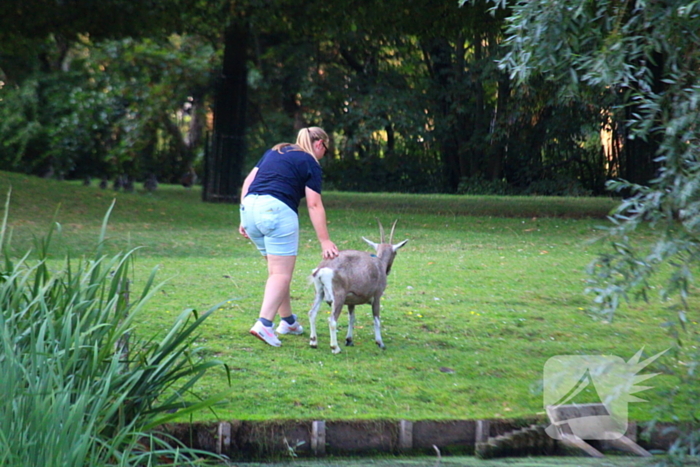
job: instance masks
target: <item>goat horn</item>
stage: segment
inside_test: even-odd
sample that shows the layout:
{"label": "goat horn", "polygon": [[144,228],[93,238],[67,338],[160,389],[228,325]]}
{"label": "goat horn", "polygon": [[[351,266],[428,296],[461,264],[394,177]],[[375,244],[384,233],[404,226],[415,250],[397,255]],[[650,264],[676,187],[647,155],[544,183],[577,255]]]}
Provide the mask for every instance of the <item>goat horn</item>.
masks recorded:
{"label": "goat horn", "polygon": [[380,236],[380,244],[383,244],[384,242],[384,238],[385,236],[383,227],[380,221],[377,218],[378,226],[379,224]]}
{"label": "goat horn", "polygon": [[395,220],[392,226],[390,234],[389,244],[392,244],[393,242],[394,229],[396,224],[398,220],[399,219]]}

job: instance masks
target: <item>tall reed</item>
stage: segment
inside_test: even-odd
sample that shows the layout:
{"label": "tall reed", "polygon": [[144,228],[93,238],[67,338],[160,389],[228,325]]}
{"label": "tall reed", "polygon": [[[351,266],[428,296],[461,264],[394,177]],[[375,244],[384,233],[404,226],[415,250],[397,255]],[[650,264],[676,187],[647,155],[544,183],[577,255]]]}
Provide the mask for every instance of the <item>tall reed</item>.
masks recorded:
{"label": "tall reed", "polygon": [[114,204],[104,217],[102,230],[92,258],[73,259],[68,254],[62,261],[50,260],[51,238],[61,227],[56,223],[43,238],[35,241],[39,260],[29,261],[30,253],[18,258],[10,255],[7,237],[8,195],[0,238],[5,265],[0,272],[0,442],[0,466],[22,467],[27,466],[57,467],[117,465],[155,465],[166,460],[177,465],[194,464],[203,453],[189,450],[152,430],[174,417],[210,407],[224,396],[199,397],[191,392],[196,383],[209,369],[222,365],[219,361],[204,359],[195,343],[197,329],[216,307],[199,316],[194,310],[184,310],[163,338],[143,340],[135,331],[135,326],[149,299],[158,288],[154,283],[156,271],[152,272],[142,291],[137,295],[129,293],[130,273],[134,250],[109,257],[102,255],[108,219]]}

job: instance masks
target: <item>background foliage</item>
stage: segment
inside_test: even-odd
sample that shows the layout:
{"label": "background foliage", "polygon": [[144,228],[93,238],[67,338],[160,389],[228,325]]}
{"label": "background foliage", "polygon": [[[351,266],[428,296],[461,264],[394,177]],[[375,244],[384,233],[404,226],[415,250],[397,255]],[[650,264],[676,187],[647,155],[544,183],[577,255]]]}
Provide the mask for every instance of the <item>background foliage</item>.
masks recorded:
{"label": "background foliage", "polygon": [[[628,196],[612,214],[607,239],[609,246],[590,267],[591,291],[595,293],[599,312],[611,319],[623,301],[656,297],[667,303],[677,318],[668,325],[676,341],[675,358],[682,364],[675,370],[686,384],[698,387],[698,376],[700,335],[687,324],[697,319],[697,308],[689,304],[700,255],[700,213],[698,201],[700,194],[700,128],[697,123],[700,100],[698,73],[700,69],[700,1],[624,2],[612,0],[591,2],[538,0],[530,2],[492,1],[495,10],[509,9],[507,41],[509,49],[499,64],[515,78],[525,82],[534,74],[541,74],[562,90],[568,101],[577,101],[582,96],[605,92],[617,95],[617,104],[610,109],[622,119],[631,140],[628,146],[647,147],[647,156],[638,160],[638,166],[620,172],[621,179],[608,182],[608,187]],[[699,434],[695,431],[679,444],[679,452],[697,457],[696,445]],[[653,241],[649,242],[639,232],[651,228]],[[641,172],[649,174],[641,183],[632,176]]]}
{"label": "background foliage", "polygon": [[173,38],[159,43],[147,40],[102,41],[96,46],[85,41],[75,44],[66,60],[70,65],[70,71],[34,74],[19,86],[8,84],[3,88],[1,129],[0,163],[4,169],[64,178],[104,177],[112,181],[118,174],[142,181],[152,173],[162,181],[177,182],[201,153],[203,132],[202,111],[197,99],[206,89],[213,49],[202,42]]}
{"label": "background foliage", "polygon": [[[75,14],[89,5],[73,1],[70,13],[59,4],[44,12],[33,2],[5,2],[0,43],[0,168],[34,174],[73,178],[91,177],[113,179],[121,174],[142,182],[154,174],[160,181],[177,182],[192,166],[202,178],[206,156],[221,147],[205,135],[232,112],[242,114],[232,120],[244,128],[245,144],[236,145],[235,153],[225,154],[221,164],[241,160],[244,171],[274,142],[293,140],[297,128],[318,124],[333,133],[332,155],[324,163],[329,186],[343,190],[501,194],[505,193],[561,195],[602,194],[605,180],[618,173],[635,182],[647,182],[650,172],[627,173],[649,155],[649,148],[628,144],[622,118],[611,109],[625,96],[603,90],[562,103],[558,98],[562,91],[537,75],[517,82],[495,65],[505,54],[505,11],[489,12],[487,2],[435,2],[419,0],[408,2],[306,2],[307,14],[302,14],[294,3],[281,0],[201,3],[193,0],[158,0],[150,12],[113,0],[88,15],[90,23]],[[239,90],[225,87],[241,78],[247,83],[245,100],[231,107],[223,98]],[[12,19],[36,14],[37,24],[11,25]],[[134,17],[128,24],[109,22],[110,15],[122,16],[126,10]],[[46,20],[53,15],[67,18],[59,29]],[[600,130],[606,128],[612,139],[604,151]],[[216,137],[238,138],[238,133]]]}

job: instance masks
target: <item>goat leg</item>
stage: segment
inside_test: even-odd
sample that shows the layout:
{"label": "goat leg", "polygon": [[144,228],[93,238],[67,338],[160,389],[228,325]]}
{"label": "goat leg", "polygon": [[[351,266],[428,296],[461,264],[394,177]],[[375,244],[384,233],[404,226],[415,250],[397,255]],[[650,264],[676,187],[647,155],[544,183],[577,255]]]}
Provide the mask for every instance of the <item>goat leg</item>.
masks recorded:
{"label": "goat leg", "polygon": [[317,287],[316,296],[313,304],[308,314],[309,318],[310,334],[310,346],[317,349],[318,345],[316,327],[316,320],[318,312],[323,301],[323,293],[322,289],[318,291],[318,285]]}
{"label": "goat leg", "polygon": [[337,335],[338,319],[344,305],[344,297],[340,298],[340,300],[338,296],[335,296],[332,305],[332,312],[329,318],[330,340],[330,344],[332,353],[336,354],[341,352],[341,348],[338,344]]}
{"label": "goat leg", "polygon": [[382,340],[380,326],[381,328],[380,313],[380,298],[375,298],[372,303],[372,308],[374,320],[374,325],[375,341],[379,347],[383,350],[385,350],[385,346]]}
{"label": "goat leg", "polygon": [[346,346],[354,346],[353,336],[355,320],[355,312],[354,314],[355,305],[348,305],[348,311],[349,317],[348,328],[346,336]]}

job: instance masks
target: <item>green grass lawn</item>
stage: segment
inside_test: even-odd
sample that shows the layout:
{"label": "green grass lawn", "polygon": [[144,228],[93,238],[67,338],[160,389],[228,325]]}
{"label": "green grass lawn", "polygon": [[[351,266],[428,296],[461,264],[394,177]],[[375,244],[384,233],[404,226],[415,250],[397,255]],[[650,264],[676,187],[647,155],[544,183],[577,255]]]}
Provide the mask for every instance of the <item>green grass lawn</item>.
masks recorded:
{"label": "green grass lawn", "polygon": [[[198,389],[208,394],[226,390],[231,396],[215,413],[201,413],[200,419],[434,419],[511,418],[543,414],[541,383],[544,364],[550,357],[571,354],[615,355],[628,360],[642,347],[649,356],[673,345],[663,325],[671,316],[659,302],[624,307],[611,323],[587,314],[592,298],[584,293],[587,278],[585,268],[603,246],[590,243],[615,201],[607,199],[468,197],[464,196],[331,193],[324,194],[331,236],[340,248],[367,250],[361,236],[378,240],[377,217],[387,226],[397,218],[395,241],[410,240],[398,253],[381,307],[385,352],[374,344],[370,306],[358,306],[355,345],[334,356],[330,353],[327,322],[328,305],[318,314],[319,349],[308,347],[308,336],[282,336],[283,347],[272,349],[247,333],[257,317],[266,275],[265,263],[250,242],[237,234],[238,209],[237,205],[201,203],[199,190],[163,185],[154,193],[121,193],[72,182],[56,182],[0,172],[0,192],[13,188],[9,220],[14,254],[19,255],[32,245],[33,237],[45,233],[54,217],[61,225],[61,236],[55,240],[54,256],[81,256],[95,245],[103,215],[117,198],[108,233],[110,251],[139,247],[132,291],[137,292],[155,266],[164,285],[150,303],[148,314],[135,332],[144,339],[162,331],[185,307],[203,311],[218,305],[218,310],[204,326],[200,343],[230,367],[232,379],[230,388],[224,373],[211,373]],[[306,278],[320,259],[320,249],[306,212],[301,209],[301,248],[292,289],[293,307],[308,331],[307,313],[315,293]],[[648,420],[678,382],[673,376],[660,375],[644,384],[654,387],[639,395],[650,402],[630,404],[630,419]],[[681,388],[678,410],[681,414],[690,388]],[[344,337],[347,314],[340,318],[339,336]]]}

